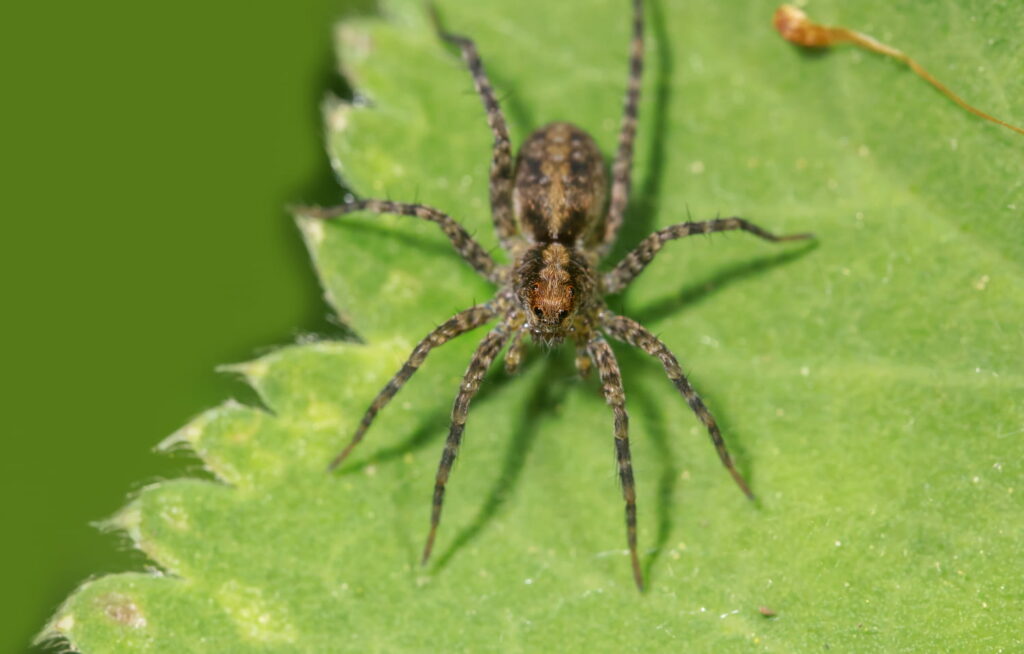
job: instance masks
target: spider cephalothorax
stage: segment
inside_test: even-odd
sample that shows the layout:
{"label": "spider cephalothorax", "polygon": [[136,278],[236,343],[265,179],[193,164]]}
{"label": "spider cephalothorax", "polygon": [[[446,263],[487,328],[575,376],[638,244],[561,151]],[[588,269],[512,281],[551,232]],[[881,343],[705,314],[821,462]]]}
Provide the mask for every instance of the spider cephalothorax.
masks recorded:
{"label": "spider cephalothorax", "polygon": [[643,56],[641,0],[633,0],[633,33],[625,106],[609,188],[602,155],[593,139],[581,129],[567,122],[555,122],[535,130],[522,145],[514,162],[507,126],[472,40],[443,30],[434,16],[440,38],[459,47],[485,108],[494,139],[490,178],[490,199],[495,228],[502,247],[510,253],[513,264],[501,267],[452,217],[428,206],[379,200],[360,200],[333,207],[300,208],[299,214],[326,219],[357,211],[404,214],[437,223],[464,259],[479,273],[499,287],[493,299],[458,313],[426,336],[414,349],[406,363],[371,403],[352,439],[330,465],[336,467],[362,438],[376,415],[418,369],[433,348],[486,323],[498,321],[475,351],[453,406],[451,426],[435,480],[431,524],[422,559],[429,559],[440,518],[447,480],[461,442],[470,403],[490,365],[507,344],[506,367],[513,372],[521,359],[523,334],[549,347],[570,339],[577,349],[577,367],[582,375],[596,366],[606,401],[613,408],[616,454],[626,511],[627,538],[635,583],[641,589],[643,582],[637,549],[635,492],[628,438],[628,421],[619,366],[604,334],[643,350],[659,360],[671,380],[708,431],[723,464],[748,498],[751,492],[733,464],[715,421],[688,381],[674,355],[658,338],[637,322],[609,311],[602,297],[622,290],[641,272],[666,242],[690,235],[740,229],[772,241],[804,239],[810,235],[776,236],[738,217],[676,224],[651,234],[607,273],[598,273],[598,263],[610,250],[621,226],[630,191],[630,177]]}
{"label": "spider cephalothorax", "polygon": [[548,344],[556,344],[564,338],[580,312],[592,307],[592,298],[596,281],[592,265],[583,254],[571,247],[556,241],[531,245],[516,262],[514,282],[516,296],[526,315],[526,325],[535,339]]}

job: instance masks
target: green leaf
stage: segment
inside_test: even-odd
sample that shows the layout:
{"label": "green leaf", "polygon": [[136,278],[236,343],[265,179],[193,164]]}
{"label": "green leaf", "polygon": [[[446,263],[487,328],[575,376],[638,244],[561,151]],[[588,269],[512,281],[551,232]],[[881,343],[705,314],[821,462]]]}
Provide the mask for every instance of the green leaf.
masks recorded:
{"label": "green leaf", "polygon": [[[1015,651],[1024,646],[1020,519],[1024,492],[1024,139],[963,112],[898,64],[848,47],[811,57],[782,42],[770,27],[772,3],[652,2],[634,187],[636,191],[617,256],[657,226],[717,215],[743,215],[776,232],[815,231],[817,247],[777,247],[738,233],[672,243],[613,307],[646,323],[672,347],[716,416],[760,501],[747,503],[722,469],[702,429],[652,360],[619,346],[631,417],[642,554],[650,590],[639,596],[631,582],[613,455],[611,417],[594,380],[575,379],[571,352],[530,349],[523,374],[510,379],[496,365],[472,409],[460,461],[452,477],[433,563],[418,566],[448,409],[481,329],[436,351],[338,473],[324,474],[325,464],[346,442],[370,400],[430,328],[493,291],[456,257],[437,227],[402,217],[350,216],[333,224],[301,223],[329,301],[362,341],[300,344],[236,367],[260,394],[265,408],[228,403],[201,415],[167,442],[196,451],[216,480],[181,479],[149,485],[111,520],[157,566],[149,571],[100,577],[83,585],[58,612],[42,636],[65,638],[81,652],[572,651]],[[331,159],[356,193],[433,204],[457,217],[488,246],[495,246],[486,200],[490,139],[479,101],[456,54],[437,42],[416,0],[391,0],[379,19],[352,21],[339,27],[340,62],[362,101],[326,107]],[[544,121],[568,118],[592,132],[607,154],[614,151],[626,67],[628,2],[442,2],[444,23],[477,40],[517,141]],[[964,98],[1008,122],[1024,123],[1020,4],[980,2],[904,3],[816,3],[812,17],[867,32],[911,54]]]}

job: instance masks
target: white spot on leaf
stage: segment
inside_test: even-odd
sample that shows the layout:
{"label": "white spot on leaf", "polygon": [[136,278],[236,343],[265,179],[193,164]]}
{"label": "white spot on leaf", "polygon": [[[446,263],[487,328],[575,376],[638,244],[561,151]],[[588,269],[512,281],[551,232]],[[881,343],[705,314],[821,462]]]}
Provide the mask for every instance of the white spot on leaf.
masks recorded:
{"label": "white spot on leaf", "polygon": [[140,629],[147,626],[147,620],[137,603],[129,596],[119,593],[109,593],[96,599],[102,607],[104,613],[108,618],[122,626],[134,629]]}
{"label": "white spot on leaf", "polygon": [[230,581],[222,586],[216,594],[222,606],[233,621],[239,634],[246,640],[267,643],[290,643],[297,641],[298,633],[284,606],[265,597],[263,590],[257,587],[246,586],[236,581]]}

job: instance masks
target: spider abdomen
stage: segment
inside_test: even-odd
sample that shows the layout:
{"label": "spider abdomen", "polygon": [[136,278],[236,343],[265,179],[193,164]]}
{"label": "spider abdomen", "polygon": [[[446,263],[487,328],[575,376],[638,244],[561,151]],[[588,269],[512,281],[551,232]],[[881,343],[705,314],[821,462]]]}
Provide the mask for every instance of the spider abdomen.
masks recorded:
{"label": "spider abdomen", "polygon": [[573,245],[588,241],[603,217],[607,193],[607,177],[602,156],[592,137],[580,128],[565,122],[554,122],[535,130],[522,145],[517,156],[514,186],[514,213],[523,233],[536,242],[559,242]]}

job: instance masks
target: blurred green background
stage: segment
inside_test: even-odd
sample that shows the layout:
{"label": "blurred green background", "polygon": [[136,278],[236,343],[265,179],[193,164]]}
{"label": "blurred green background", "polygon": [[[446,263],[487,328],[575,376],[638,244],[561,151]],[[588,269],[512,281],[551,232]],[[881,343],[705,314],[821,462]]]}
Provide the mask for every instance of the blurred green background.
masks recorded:
{"label": "blurred green background", "polygon": [[366,0],[305,0],[288,3],[204,3],[188,0],[174,3],[15,3],[4,9],[3,66],[3,238],[4,448],[1,477],[3,517],[0,652],[24,652],[44,621],[77,584],[91,575],[139,567],[144,562],[113,535],[103,534],[89,525],[119,509],[129,491],[196,465],[152,454],[151,448],[196,413],[231,396],[248,399],[245,386],[212,370],[217,364],[248,359],[268,347],[292,341],[303,332],[335,333],[300,239],[283,206],[291,201],[330,202],[342,197],[324,156],[318,104],[326,91],[345,92],[333,70],[331,26],[336,17],[369,7]]}

